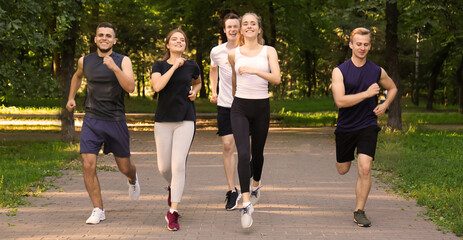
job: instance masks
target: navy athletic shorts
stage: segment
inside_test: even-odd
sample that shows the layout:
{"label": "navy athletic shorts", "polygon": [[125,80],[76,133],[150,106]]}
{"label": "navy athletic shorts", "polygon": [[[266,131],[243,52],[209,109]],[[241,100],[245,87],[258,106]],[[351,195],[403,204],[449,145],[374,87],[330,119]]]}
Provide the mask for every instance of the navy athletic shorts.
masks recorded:
{"label": "navy athletic shorts", "polygon": [[222,106],[217,106],[217,116],[218,130],[217,134],[220,136],[223,136],[228,135],[233,133],[232,131],[230,115],[231,108],[221,107]]}
{"label": "navy athletic shorts", "polygon": [[117,121],[109,121],[96,119],[92,118],[84,117],[80,138],[80,153],[91,153],[97,155],[103,146],[104,155],[113,152],[114,156],[123,158],[130,157],[130,140],[128,128],[125,120]]}
{"label": "navy athletic shorts", "polygon": [[376,148],[378,132],[381,130],[378,126],[374,125],[352,132],[335,132],[336,140],[336,158],[337,162],[342,163],[352,161],[355,159],[354,152],[357,147],[357,154],[364,154],[369,156],[374,159]]}

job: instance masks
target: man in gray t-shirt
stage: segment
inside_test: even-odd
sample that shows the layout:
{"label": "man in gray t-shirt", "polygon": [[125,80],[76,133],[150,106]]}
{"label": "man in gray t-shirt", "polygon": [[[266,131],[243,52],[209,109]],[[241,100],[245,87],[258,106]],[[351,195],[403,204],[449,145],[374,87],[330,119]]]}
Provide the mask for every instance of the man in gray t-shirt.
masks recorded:
{"label": "man in gray t-shirt", "polygon": [[96,224],[105,219],[105,215],[99,181],[96,173],[97,157],[102,146],[105,154],[112,152],[115,157],[119,170],[128,178],[129,196],[132,200],[138,200],[140,189],[135,164],[130,158],[129,134],[125,118],[124,101],[124,92],[133,92],[135,87],[131,60],[126,56],[113,52],[112,48],[116,41],[116,35],[114,27],[110,23],[104,22],[98,25],[94,41],[97,46],[97,52],[89,54],[79,59],[77,70],[73,76],[66,107],[70,112],[76,107],[75,96],[81,85],[83,77],[87,78],[87,90],[86,111],[80,137],[80,151],[82,158],[84,182],[88,193],[94,207],[91,216],[87,219],[86,224]]}

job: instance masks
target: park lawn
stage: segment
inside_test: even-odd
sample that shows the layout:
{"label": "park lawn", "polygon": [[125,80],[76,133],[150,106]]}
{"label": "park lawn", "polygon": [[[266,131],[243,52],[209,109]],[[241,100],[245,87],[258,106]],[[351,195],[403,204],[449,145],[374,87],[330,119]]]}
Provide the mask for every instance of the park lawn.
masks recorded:
{"label": "park lawn", "polygon": [[[10,98],[8,104],[5,106],[0,106],[0,114],[58,114],[60,111],[60,99],[22,99]],[[284,109],[284,111],[301,112],[335,111],[336,109],[332,98],[324,97],[325,98],[295,99],[285,99],[279,100],[271,99],[270,107],[272,113],[277,113]],[[125,99],[126,113],[155,113],[157,105],[157,100],[154,100],[150,97],[131,97]],[[216,104],[209,101],[209,99],[197,98],[195,102],[196,111],[199,113],[215,113],[217,110]],[[84,112],[84,106],[85,98],[81,96],[76,98],[77,112]]]}
{"label": "park lawn", "polygon": [[49,176],[59,176],[62,174],[57,171],[64,168],[73,160],[79,158],[78,144],[74,143],[70,144],[59,141],[49,141],[32,140],[28,141],[0,141],[0,207],[14,208],[27,203],[24,199],[25,196],[32,196],[36,195],[52,186],[50,182],[45,179]]}
{"label": "park lawn", "polygon": [[388,183],[395,191],[407,197],[411,197],[417,200],[418,204],[426,207],[426,215],[444,229],[449,229],[459,236],[463,236],[463,150],[463,131],[445,131],[418,129],[411,127],[408,131],[398,132],[384,131],[380,134],[374,168],[380,171],[377,175],[381,181]]}

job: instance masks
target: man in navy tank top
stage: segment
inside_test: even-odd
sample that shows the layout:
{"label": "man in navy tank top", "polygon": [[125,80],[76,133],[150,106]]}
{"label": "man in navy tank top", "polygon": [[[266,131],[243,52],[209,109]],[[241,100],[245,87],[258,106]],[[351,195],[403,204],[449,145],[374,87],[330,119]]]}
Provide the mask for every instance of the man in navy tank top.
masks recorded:
{"label": "man in navy tank top", "polygon": [[[336,166],[339,174],[344,175],[349,171],[352,162],[355,158],[354,152],[357,148],[358,177],[355,191],[356,193],[356,204],[354,214],[354,222],[363,227],[370,227],[371,221],[366,217],[364,209],[371,186],[371,168],[375,153],[378,133],[380,130],[377,123],[377,118],[383,115],[395,97],[398,91],[393,81],[388,75],[385,70],[368,60],[367,55],[371,47],[370,38],[370,31],[365,28],[356,28],[351,32],[349,46],[352,50],[352,57],[333,70],[332,75],[332,90],[334,100],[339,110],[337,125],[335,132],[336,140]],[[378,96],[380,89],[380,85],[388,91],[387,98],[383,103],[378,105]]]}
{"label": "man in navy tank top", "polygon": [[84,183],[94,208],[91,215],[87,220],[86,224],[96,224],[105,219],[105,215],[99,181],[96,173],[97,157],[102,147],[104,154],[113,153],[119,169],[128,179],[127,183],[129,187],[129,197],[133,200],[137,200],[140,193],[140,187],[134,162],[130,158],[129,133],[125,118],[124,92],[133,92],[135,87],[131,61],[128,57],[112,51],[112,47],[116,42],[116,32],[111,23],[103,22],[98,25],[94,39],[98,51],[79,58],[77,70],[73,76],[66,108],[71,111],[76,107],[75,96],[81,85],[83,77],[87,77],[87,95],[85,103],[86,112],[84,118],[80,138],[80,151],[82,159]]}

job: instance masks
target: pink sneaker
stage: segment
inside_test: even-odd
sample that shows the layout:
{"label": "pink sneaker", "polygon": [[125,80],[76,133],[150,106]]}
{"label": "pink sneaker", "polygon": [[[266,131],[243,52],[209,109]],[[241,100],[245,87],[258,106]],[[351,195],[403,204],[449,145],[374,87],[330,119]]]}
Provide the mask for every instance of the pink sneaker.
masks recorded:
{"label": "pink sneaker", "polygon": [[168,230],[172,231],[176,231],[180,229],[178,220],[179,216],[178,212],[170,213],[170,211],[167,211],[167,214],[165,218],[167,223],[167,226]]}

